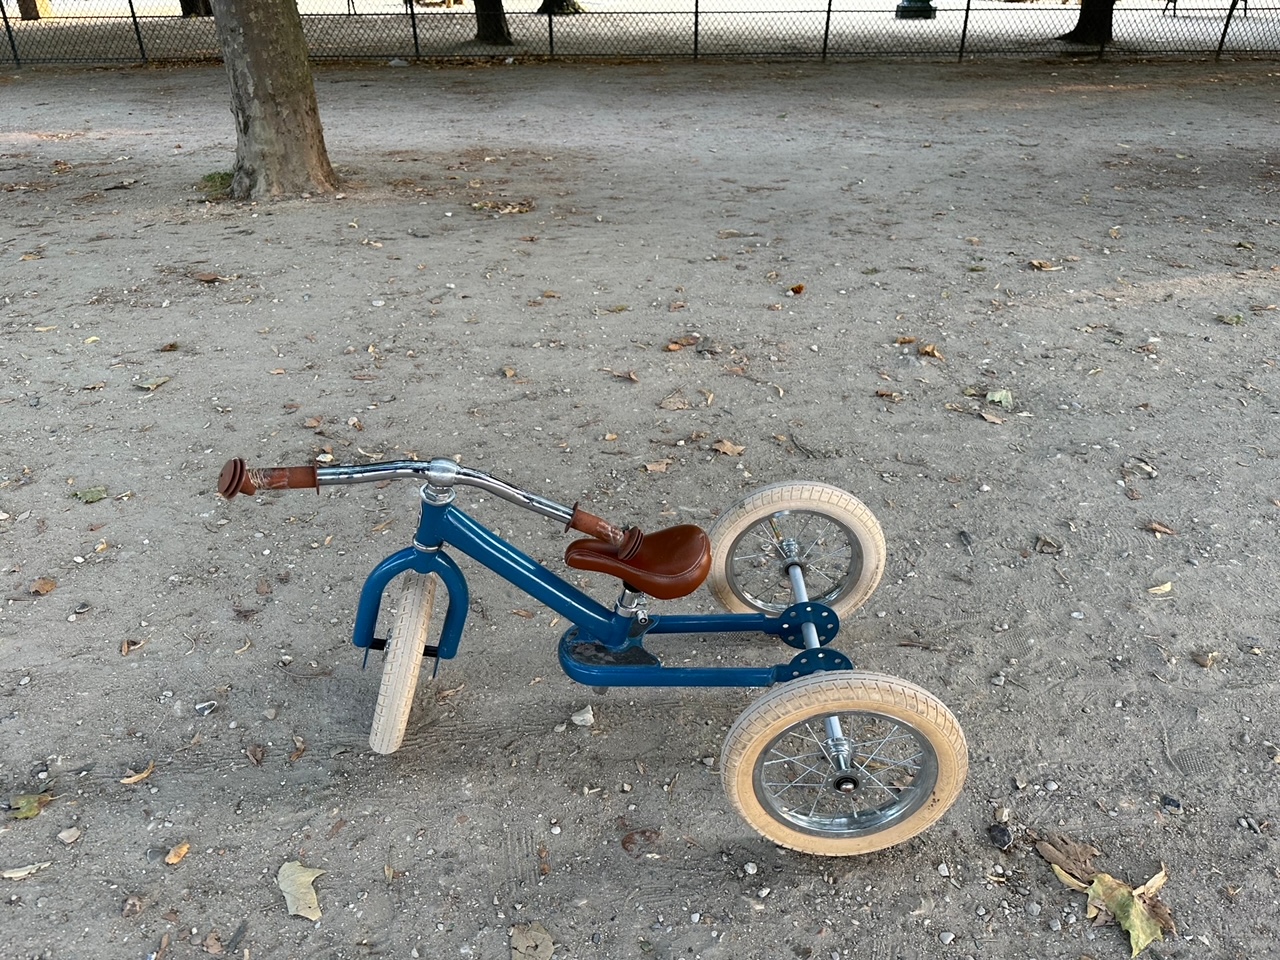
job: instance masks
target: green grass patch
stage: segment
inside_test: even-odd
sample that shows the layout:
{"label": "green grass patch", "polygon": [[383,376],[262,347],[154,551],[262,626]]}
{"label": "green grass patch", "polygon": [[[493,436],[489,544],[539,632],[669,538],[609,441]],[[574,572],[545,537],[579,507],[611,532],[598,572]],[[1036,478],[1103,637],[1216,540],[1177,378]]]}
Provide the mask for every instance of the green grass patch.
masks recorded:
{"label": "green grass patch", "polygon": [[220,200],[228,198],[233,178],[233,171],[220,171],[207,174],[201,178],[199,185],[204,191],[208,200]]}

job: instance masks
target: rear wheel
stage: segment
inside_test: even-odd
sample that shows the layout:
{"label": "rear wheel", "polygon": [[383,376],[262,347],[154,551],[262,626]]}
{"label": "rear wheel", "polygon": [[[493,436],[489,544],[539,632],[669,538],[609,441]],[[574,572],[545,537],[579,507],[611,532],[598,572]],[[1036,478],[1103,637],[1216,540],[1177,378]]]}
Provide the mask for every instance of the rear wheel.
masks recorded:
{"label": "rear wheel", "polygon": [[[890,676],[855,672],[818,673],[775,687],[750,706],[731,727],[722,751],[722,779],[727,794],[745,820],[767,840],[806,853],[831,856],[860,855],[895,845],[921,833],[941,818],[959,796],[967,771],[967,745],[959,723],[943,703],[924,689]],[[837,720],[839,737],[834,737],[830,718]]]}
{"label": "rear wheel", "polygon": [[437,576],[413,573],[406,575],[386,652],[383,672],[369,739],[371,748],[377,753],[388,754],[395,752],[403,742],[423,660],[423,652],[428,640],[437,582]]}
{"label": "rear wheel", "polygon": [[822,483],[794,482],[766,486],[723,513],[709,531],[712,547],[712,564],[707,583],[712,594],[730,612],[780,613],[795,602],[787,567],[797,562],[801,565],[810,600],[831,607],[842,618],[864,604],[880,581],[886,560],[883,531],[869,509],[859,499],[839,488]]}

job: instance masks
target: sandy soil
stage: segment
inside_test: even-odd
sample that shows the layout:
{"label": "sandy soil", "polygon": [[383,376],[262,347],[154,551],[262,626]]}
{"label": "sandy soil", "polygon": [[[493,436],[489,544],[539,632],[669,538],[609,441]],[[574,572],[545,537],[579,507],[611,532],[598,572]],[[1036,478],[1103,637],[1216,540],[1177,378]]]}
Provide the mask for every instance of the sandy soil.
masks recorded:
{"label": "sandy soil", "polygon": [[[27,71],[0,79],[0,544],[0,782],[9,797],[46,791],[39,815],[0,823],[0,869],[45,866],[0,884],[2,957],[507,957],[525,924],[545,926],[559,957],[1123,958],[1129,946],[1117,927],[1091,928],[1083,904],[1032,850],[1029,831],[1061,830],[1102,850],[1095,865],[1136,884],[1166,865],[1177,934],[1149,948],[1149,957],[1252,958],[1270,955],[1277,936],[1275,535],[1280,512],[1276,307],[1280,299],[1280,87],[1273,64],[762,65],[758,64],[322,69],[316,79],[331,155],[345,177],[343,197],[245,206],[206,201],[200,178],[231,167],[234,140],[221,70]],[[386,759],[365,744],[379,677],[349,645],[356,590],[375,560],[408,542],[415,508],[410,484],[219,501],[214,480],[228,456],[262,465],[452,455],[623,523],[707,522],[758,484],[793,478],[834,482],[867,501],[885,527],[890,561],[883,584],[837,642],[861,667],[918,682],[951,705],[969,737],[972,770],[963,796],[937,828],[886,853],[836,861],[788,853],[754,836],[722,795],[717,767],[723,734],[756,691],[616,689],[601,697],[559,674],[554,616],[471,564],[472,611],[461,654],[421,691],[405,748]],[[555,569],[568,538],[540,518],[476,495],[477,515]],[[319,922],[288,915],[274,877],[292,859],[318,869]],[[1015,845],[997,850],[987,828],[1006,806]],[[594,726],[566,723],[589,703]],[[696,331],[702,348],[666,349]],[[608,599],[604,578],[574,574]]]}

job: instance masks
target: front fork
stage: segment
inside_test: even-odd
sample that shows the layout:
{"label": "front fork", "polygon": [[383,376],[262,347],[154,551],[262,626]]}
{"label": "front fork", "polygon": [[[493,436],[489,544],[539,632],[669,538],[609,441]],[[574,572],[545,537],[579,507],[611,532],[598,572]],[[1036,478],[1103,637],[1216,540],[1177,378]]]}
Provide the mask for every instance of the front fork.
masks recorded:
{"label": "front fork", "polygon": [[[832,715],[825,718],[824,723],[828,740],[822,745],[828,758],[840,772],[832,783],[839,792],[850,793],[857,789],[857,781],[851,774],[852,745],[844,736],[838,716]],[[803,572],[803,563],[799,555],[799,547],[795,539],[785,538],[778,541],[796,604],[803,603],[809,600]],[[811,621],[800,624],[805,649],[818,649],[821,645],[816,627]]]}

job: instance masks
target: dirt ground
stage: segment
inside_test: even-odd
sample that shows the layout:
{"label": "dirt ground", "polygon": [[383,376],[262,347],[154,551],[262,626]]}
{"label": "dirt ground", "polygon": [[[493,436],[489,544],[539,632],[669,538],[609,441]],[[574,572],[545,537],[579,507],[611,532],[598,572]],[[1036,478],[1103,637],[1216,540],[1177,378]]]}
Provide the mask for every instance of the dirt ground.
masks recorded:
{"label": "dirt ground", "polygon": [[[519,938],[540,923],[562,958],[1124,958],[1129,944],[1116,926],[1097,927],[1032,847],[1031,835],[1060,830],[1101,850],[1094,865],[1136,885],[1167,865],[1166,901],[1178,927],[1146,957],[1270,957],[1277,934],[1276,780],[1280,636],[1274,553],[1279,508],[1280,74],[1270,63],[1121,65],[1059,62],[946,65],[740,63],[319,69],[316,89],[343,195],[246,206],[208,200],[201,178],[231,168],[235,138],[221,69],[24,71],[0,78],[0,566],[0,787],[15,808],[0,824],[2,958],[362,958],[547,956],[547,942]],[[626,524],[704,523],[762,483],[801,478],[832,482],[863,498],[884,525],[890,559],[882,586],[836,642],[860,667],[917,682],[947,702],[967,732],[972,764],[964,795],[939,825],[903,846],[857,859],[825,859],[785,852],[754,835],[723,796],[718,767],[723,733],[759,690],[584,689],[559,673],[555,616],[466,560],[473,598],[461,654],[421,689],[404,749],[382,758],[366,747],[379,674],[349,645],[356,591],[372,564],[410,539],[416,498],[410,483],[218,500],[214,481],[229,456],[267,465],[448,455]],[[473,493],[476,515],[556,570],[568,539],[555,524]],[[318,870],[319,921],[288,915],[275,875],[293,859]],[[1000,851],[987,832],[1006,807],[1014,846]],[[572,573],[608,601],[605,578]],[[676,609],[713,609],[702,592]],[[593,725],[568,722],[590,704]]]}

